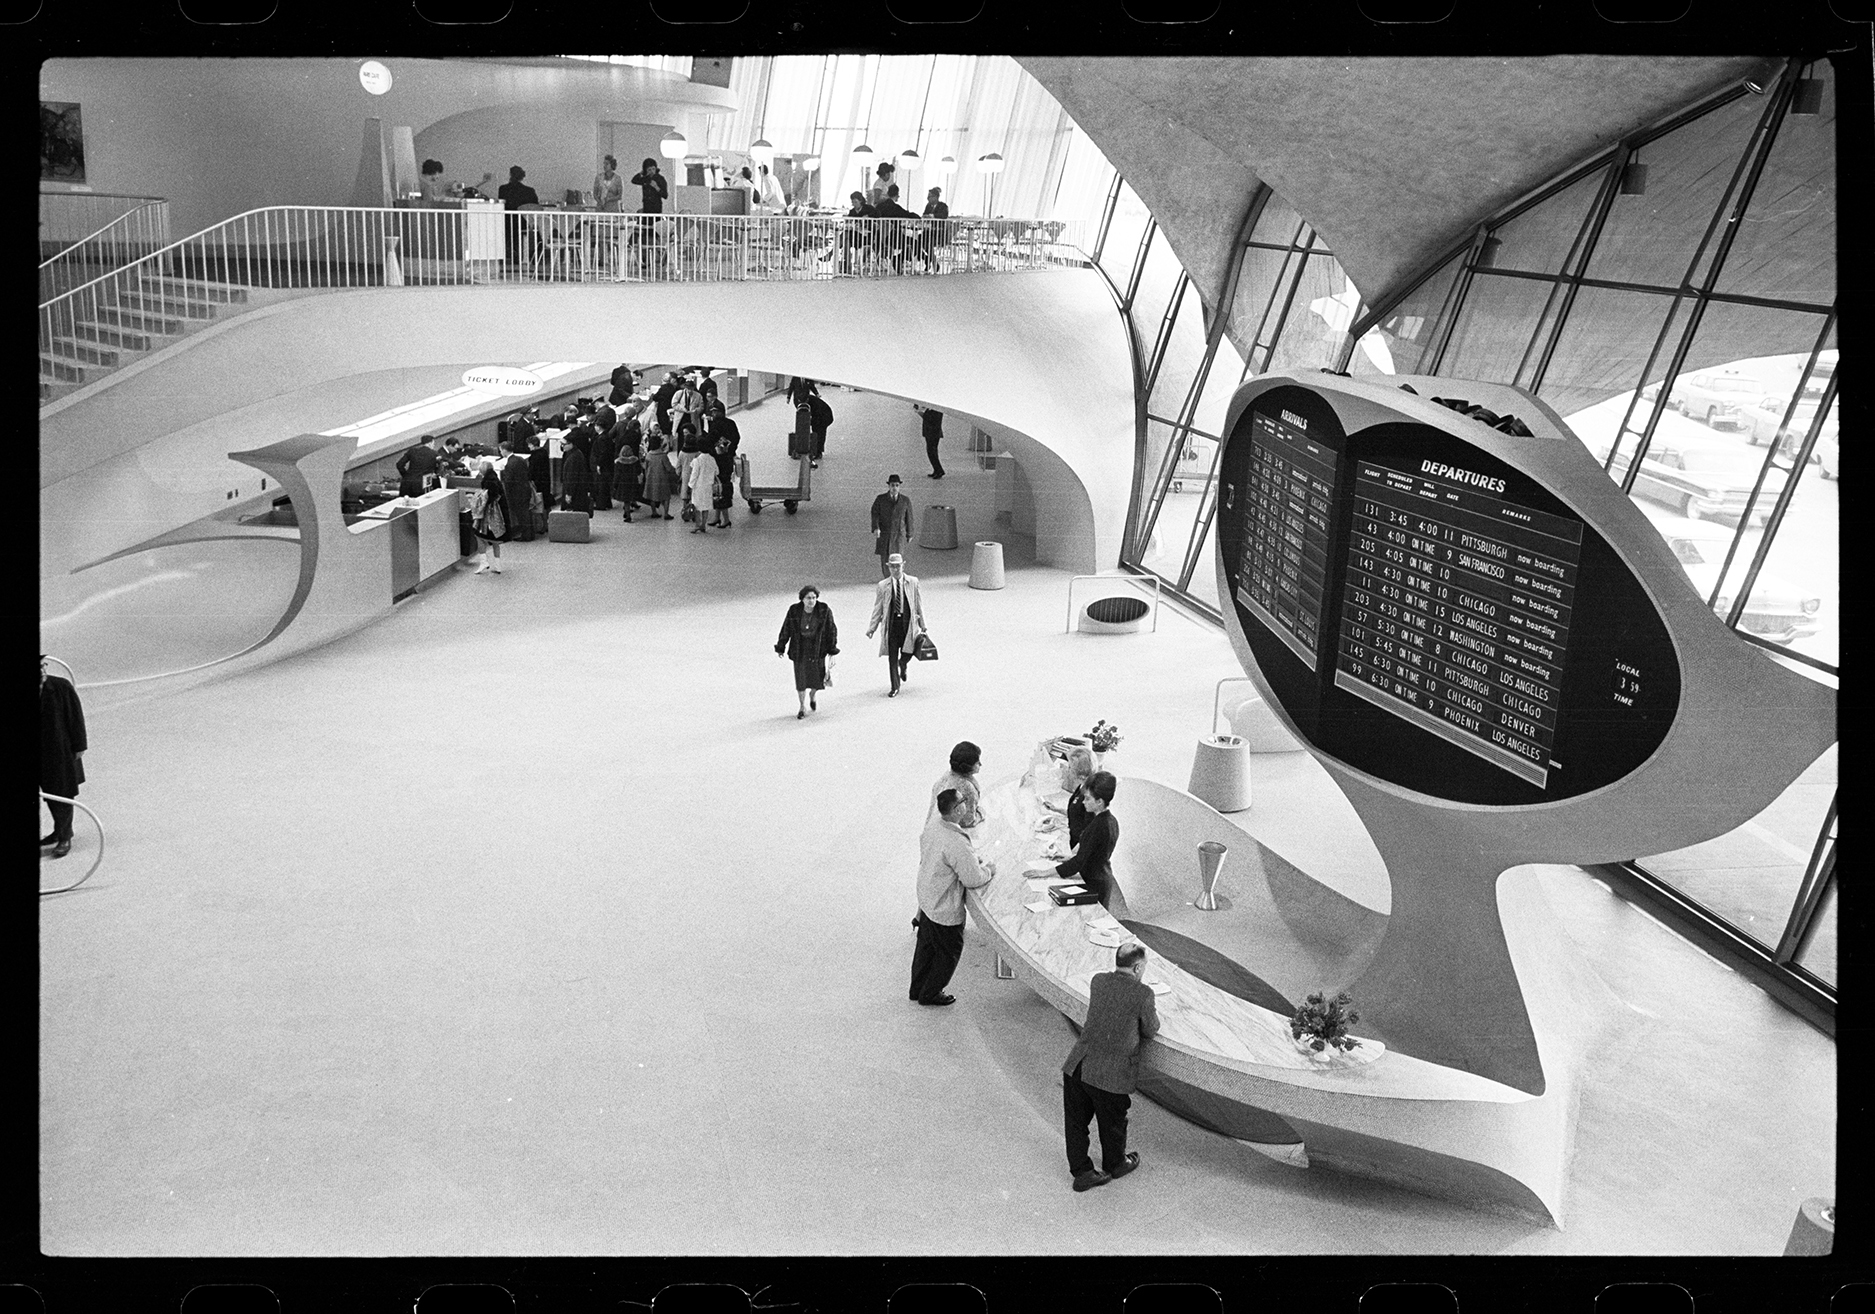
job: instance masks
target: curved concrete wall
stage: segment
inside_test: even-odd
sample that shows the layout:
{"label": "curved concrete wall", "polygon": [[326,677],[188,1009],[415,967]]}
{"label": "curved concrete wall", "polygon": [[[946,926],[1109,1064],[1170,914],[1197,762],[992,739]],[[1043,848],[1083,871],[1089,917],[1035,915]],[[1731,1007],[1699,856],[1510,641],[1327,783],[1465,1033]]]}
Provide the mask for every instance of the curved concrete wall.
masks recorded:
{"label": "curved concrete wall", "polygon": [[[1026,468],[1035,505],[1037,546],[1045,561],[1081,572],[1116,564],[1133,453],[1131,381],[1123,328],[1104,282],[1093,271],[1060,271],[861,282],[372,289],[304,297],[248,311],[126,368],[93,393],[48,410],[41,419],[41,569],[48,579],[259,494],[257,471],[230,460],[227,453],[347,423],[381,408],[381,399],[346,405],[353,381],[454,374],[471,365],[536,360],[694,360],[825,379],[920,401],[1010,431],[1033,445]],[[836,417],[834,435],[843,447],[862,447],[866,435],[841,429]]]}

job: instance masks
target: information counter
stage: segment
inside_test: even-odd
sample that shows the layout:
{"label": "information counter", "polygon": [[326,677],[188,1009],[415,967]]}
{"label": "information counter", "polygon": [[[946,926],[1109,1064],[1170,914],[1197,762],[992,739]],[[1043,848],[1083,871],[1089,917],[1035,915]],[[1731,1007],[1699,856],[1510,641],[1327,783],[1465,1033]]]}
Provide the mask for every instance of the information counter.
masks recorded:
{"label": "information counter", "polygon": [[[1372,1040],[1327,1061],[1304,1052],[1291,1037],[1287,1007],[1314,989],[1335,989],[1335,974],[1371,948],[1382,913],[1358,929],[1340,895],[1310,878],[1194,797],[1155,782],[1124,778],[1113,808],[1120,825],[1111,913],[1099,905],[1056,906],[1046,898],[1047,880],[1024,875],[1066,845],[1058,816],[1031,775],[987,789],[975,847],[995,868],[990,883],[967,894],[966,907],[1014,975],[1078,1026],[1085,1021],[1093,974],[1113,969],[1116,942],[1134,938],[1149,946],[1144,979],[1154,987],[1162,1031],[1141,1049],[1141,1092],[1183,1116],[1293,1166],[1326,1165],[1464,1203],[1552,1221],[1559,1216],[1562,1169],[1556,1104],[1484,1077],[1398,1053]],[[1224,879],[1234,903],[1228,911],[1204,914],[1190,907],[1200,887],[1195,843],[1223,837],[1231,850]]]}
{"label": "information counter", "polygon": [[453,566],[462,557],[460,524],[461,494],[454,488],[441,488],[411,499],[401,497],[364,509],[347,528],[354,536],[384,533],[391,562],[391,592],[393,600],[407,596],[427,580]]}

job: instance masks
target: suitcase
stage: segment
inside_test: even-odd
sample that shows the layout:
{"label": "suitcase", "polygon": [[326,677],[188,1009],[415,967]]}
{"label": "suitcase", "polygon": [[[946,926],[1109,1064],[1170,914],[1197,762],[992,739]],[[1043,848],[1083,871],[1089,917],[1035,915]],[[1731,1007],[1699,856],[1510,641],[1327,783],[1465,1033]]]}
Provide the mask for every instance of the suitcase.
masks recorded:
{"label": "suitcase", "polygon": [[555,510],[547,514],[548,538],[550,542],[566,542],[585,543],[590,541],[590,517],[583,511]]}

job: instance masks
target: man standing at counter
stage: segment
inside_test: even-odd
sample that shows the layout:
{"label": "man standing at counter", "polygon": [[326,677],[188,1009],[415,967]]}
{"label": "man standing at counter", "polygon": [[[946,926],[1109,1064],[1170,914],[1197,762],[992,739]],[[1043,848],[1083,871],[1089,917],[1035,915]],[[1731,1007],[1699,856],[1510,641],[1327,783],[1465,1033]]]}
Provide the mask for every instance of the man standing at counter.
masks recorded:
{"label": "man standing at counter", "polygon": [[428,481],[437,477],[440,466],[439,450],[443,440],[435,435],[424,435],[422,439],[399,457],[395,467],[400,477],[399,495],[408,498],[418,497],[429,488]]}
{"label": "man standing at counter", "polygon": [[[1089,1010],[1079,1039],[1064,1063],[1064,1125],[1067,1155],[1075,1192],[1086,1191],[1129,1173],[1138,1166],[1140,1155],[1126,1150],[1127,1120],[1131,1092],[1136,1088],[1139,1048],[1160,1030],[1153,990],[1142,981],[1146,951],[1137,941],[1130,941],[1116,949],[1115,970],[1091,977]],[[1097,1121],[1104,1167],[1096,1171],[1089,1155],[1088,1122]]]}
{"label": "man standing at counter", "polygon": [[938,795],[938,815],[927,824],[920,841],[921,858],[917,884],[919,911],[917,941],[913,959],[909,998],[923,1006],[949,1006],[956,998],[944,990],[962,957],[965,891],[987,885],[994,871],[978,858],[959,823],[968,806],[961,792],[947,788]]}

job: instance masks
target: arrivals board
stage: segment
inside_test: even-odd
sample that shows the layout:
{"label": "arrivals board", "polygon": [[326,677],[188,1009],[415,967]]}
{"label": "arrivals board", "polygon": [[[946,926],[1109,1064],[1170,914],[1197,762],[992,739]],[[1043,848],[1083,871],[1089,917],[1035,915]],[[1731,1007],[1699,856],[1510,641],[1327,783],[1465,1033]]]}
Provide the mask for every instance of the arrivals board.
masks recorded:
{"label": "arrivals board", "polygon": [[1299,424],[1301,416],[1257,413],[1252,424],[1249,484],[1240,511],[1246,545],[1236,591],[1238,600],[1261,618],[1296,655],[1313,666],[1318,663],[1320,636],[1325,610],[1331,519],[1338,469],[1337,453],[1320,443],[1311,441]]}

